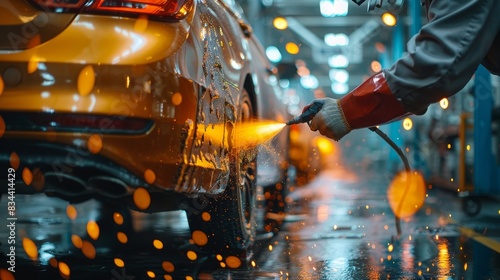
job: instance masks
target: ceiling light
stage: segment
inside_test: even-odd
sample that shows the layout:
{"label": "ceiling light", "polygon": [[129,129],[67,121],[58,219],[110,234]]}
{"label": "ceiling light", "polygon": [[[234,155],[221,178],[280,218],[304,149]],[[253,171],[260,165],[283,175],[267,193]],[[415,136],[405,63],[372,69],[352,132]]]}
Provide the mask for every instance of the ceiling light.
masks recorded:
{"label": "ceiling light", "polygon": [[266,54],[270,61],[274,63],[280,62],[282,58],[282,56],[278,48],[274,46],[268,46],[266,50]]}
{"label": "ceiling light", "polygon": [[320,9],[321,15],[325,17],[346,16],[348,13],[348,0],[320,0]]}
{"label": "ceiling light", "polygon": [[285,46],[286,51],[289,53],[294,55],[299,53],[300,49],[298,45],[292,42],[288,42]]}
{"label": "ceiling light", "polygon": [[344,68],[348,66],[349,64],[349,59],[344,55],[334,55],[329,58],[328,61],[329,66],[333,68]]}
{"label": "ceiling light", "polygon": [[333,92],[333,93],[341,95],[347,93],[349,89],[349,87],[346,83],[342,83],[336,82],[331,84],[331,88]]}
{"label": "ceiling light", "polygon": [[332,46],[344,46],[349,44],[349,38],[346,34],[342,33],[337,34],[329,33],[324,36],[324,40],[327,45]]}
{"label": "ceiling light", "polygon": [[286,19],[282,17],[276,17],[273,21],[273,25],[276,29],[280,30],[284,30],[287,29],[288,25],[288,23]]}
{"label": "ceiling light", "polygon": [[387,12],[382,15],[382,19],[383,23],[387,25],[388,26],[395,26],[397,22],[397,20],[395,16],[392,14]]}
{"label": "ceiling light", "polygon": [[313,75],[308,75],[310,76],[304,76],[300,78],[300,82],[301,86],[307,89],[314,89],[318,87],[319,86],[319,82],[317,78]]}
{"label": "ceiling light", "polygon": [[342,69],[330,69],[329,74],[330,80],[334,82],[345,83],[349,81],[349,74],[346,70]]}

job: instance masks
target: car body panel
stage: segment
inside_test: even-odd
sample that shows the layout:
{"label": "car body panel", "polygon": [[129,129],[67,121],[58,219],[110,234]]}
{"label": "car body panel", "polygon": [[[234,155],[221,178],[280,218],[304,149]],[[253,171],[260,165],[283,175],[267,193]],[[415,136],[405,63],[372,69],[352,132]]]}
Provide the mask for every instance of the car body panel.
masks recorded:
{"label": "car body panel", "polygon": [[[220,1],[196,1],[195,7],[187,18],[177,22],[162,22],[144,19],[113,16],[60,14],[42,11],[31,19],[48,17],[47,25],[57,22],[71,22],[56,35],[44,36],[44,30],[55,30],[25,19],[21,25],[39,27],[37,33],[43,35],[38,39],[19,33],[26,43],[0,49],[0,68],[2,89],[0,93],[0,116],[19,113],[27,113],[48,115],[69,114],[102,116],[99,125],[100,131],[83,130],[76,132],[60,131],[60,127],[22,127],[18,120],[11,121],[6,117],[2,118],[6,125],[5,133],[0,139],[0,162],[8,163],[13,153],[18,153],[22,167],[38,168],[45,173],[70,172],[84,167],[100,176],[117,176],[112,173],[117,171],[127,186],[141,186],[160,191],[169,190],[189,194],[222,192],[228,183],[232,127],[236,121],[235,110],[239,105],[239,97],[243,87],[253,93],[256,118],[285,122],[286,116],[275,77],[259,43],[251,36],[243,34],[241,19],[235,19],[236,14],[227,10],[227,5]],[[273,143],[273,149],[259,149],[259,170],[278,170],[285,157],[286,136],[282,133]],[[154,120],[154,124],[141,134],[106,133],[114,118]],[[51,162],[43,162],[43,149],[67,151]],[[278,174],[262,172],[258,177],[264,185],[280,179]],[[11,12],[10,16],[0,20],[0,31],[5,32],[16,21]],[[2,6],[24,10],[24,1],[10,0]],[[96,138],[102,143],[95,154],[89,147]],[[97,171],[91,168],[94,159],[101,166],[114,166]],[[29,151],[20,151],[31,146]]]}

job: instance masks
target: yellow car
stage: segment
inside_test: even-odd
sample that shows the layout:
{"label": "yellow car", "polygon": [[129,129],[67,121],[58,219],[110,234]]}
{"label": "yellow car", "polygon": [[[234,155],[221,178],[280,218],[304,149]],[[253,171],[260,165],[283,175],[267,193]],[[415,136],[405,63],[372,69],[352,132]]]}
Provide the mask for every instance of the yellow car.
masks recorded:
{"label": "yellow car", "polygon": [[[282,183],[286,169],[287,133],[285,128],[264,147],[251,145],[241,146],[238,141],[244,137],[253,139],[256,135],[241,135],[236,132],[239,125],[267,120],[281,124],[288,120],[275,70],[267,59],[262,47],[234,1],[214,0],[67,0],[3,0],[0,7],[0,165],[3,174],[9,167],[16,172],[15,183],[16,193],[44,193],[62,198],[74,203],[91,198],[126,204],[135,210],[150,212],[185,209],[192,231],[201,240],[208,239],[208,243],[198,242],[205,249],[246,258],[254,238],[256,223],[255,199],[257,186],[266,187]],[[268,194],[268,198],[280,198],[279,193]]]}

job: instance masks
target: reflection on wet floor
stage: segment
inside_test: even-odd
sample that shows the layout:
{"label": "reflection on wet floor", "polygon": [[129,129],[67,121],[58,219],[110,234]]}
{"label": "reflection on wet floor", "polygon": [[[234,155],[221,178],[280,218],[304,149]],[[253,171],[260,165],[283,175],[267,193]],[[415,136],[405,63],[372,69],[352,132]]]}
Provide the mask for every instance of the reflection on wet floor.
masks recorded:
{"label": "reflection on wet floor", "polygon": [[[230,270],[232,259],[209,254],[197,247],[190,232],[185,213],[181,211],[150,214],[141,213],[92,201],[71,205],[61,200],[40,195],[21,195],[16,197],[17,211],[15,260],[16,272],[12,274],[6,270],[9,248],[7,243],[9,231],[0,231],[2,279],[248,279],[500,279],[500,217],[497,204],[485,209],[484,213],[472,219],[461,213],[460,200],[453,194],[437,189],[428,189],[424,206],[415,215],[402,218],[402,235],[398,237],[391,208],[387,198],[387,188],[391,181],[386,178],[359,178],[344,172],[323,172],[310,185],[298,188],[289,198],[290,207],[286,216],[276,217],[283,220],[282,230],[273,237],[263,235],[257,240],[253,256],[248,265],[235,270]],[[3,209],[8,206],[4,196],[0,205]]]}

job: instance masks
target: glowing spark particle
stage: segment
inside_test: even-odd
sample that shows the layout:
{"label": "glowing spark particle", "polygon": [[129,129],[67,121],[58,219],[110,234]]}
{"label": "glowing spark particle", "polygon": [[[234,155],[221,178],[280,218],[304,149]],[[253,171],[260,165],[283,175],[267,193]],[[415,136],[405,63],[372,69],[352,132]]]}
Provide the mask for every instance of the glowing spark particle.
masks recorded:
{"label": "glowing spark particle", "polygon": [[83,241],[82,241],[81,237],[75,234],[74,233],[71,237],[72,244],[77,248],[80,249],[82,248]]}
{"label": "glowing spark particle", "polygon": [[73,205],[69,204],[66,208],[66,213],[69,219],[74,220],[76,219],[77,215],[77,211],[75,207]]}
{"label": "glowing spark particle", "polygon": [[86,230],[87,228],[87,233],[93,240],[97,240],[98,239],[100,234],[100,230],[99,226],[96,222],[91,220],[87,222]]}
{"label": "glowing spark particle", "polygon": [[116,224],[118,225],[122,225],[124,221],[123,217],[120,213],[116,212],[113,215],[113,219]]}
{"label": "glowing spark particle", "polygon": [[188,259],[192,261],[196,260],[197,258],[197,254],[193,251],[188,251],[186,254]]}
{"label": "glowing spark particle", "polygon": [[172,262],[167,261],[163,261],[162,263],[162,267],[165,271],[170,273],[174,272],[175,268],[175,267]]}
{"label": "glowing spark particle", "polygon": [[22,177],[25,184],[29,186],[32,183],[33,179],[33,175],[30,169],[26,167],[25,167],[22,172]]}
{"label": "glowing spark particle", "polygon": [[153,278],[155,278],[155,273],[152,271],[147,271],[147,273],[148,277]]}
{"label": "glowing spark particle", "polygon": [[182,95],[178,92],[177,92],[173,94],[171,98],[172,102],[173,105],[176,106],[180,105],[182,102]]}
{"label": "glowing spark particle", "polygon": [[230,256],[226,258],[226,261],[225,261],[228,267],[231,268],[235,269],[240,267],[242,263],[240,259],[238,257],[232,256]]}
{"label": "glowing spark particle", "polygon": [[308,260],[311,261],[312,261],[312,257],[310,256],[308,256]]}
{"label": "glowing spark particle", "polygon": [[392,259],[392,255],[388,255],[387,258],[388,262],[389,261]]}
{"label": "glowing spark particle", "polygon": [[[16,170],[19,168],[20,163],[20,159],[17,153],[13,152],[12,152],[10,156],[10,166]],[[1,134],[0,136],[1,138]]]}
{"label": "glowing spark particle", "polygon": [[394,248],[392,244],[391,243],[388,247],[388,251],[391,252],[392,252]]}
{"label": "glowing spark particle", "polygon": [[468,265],[466,262],[464,265],[464,271],[467,271],[468,267]]}
{"label": "glowing spark particle", "polygon": [[366,205],[365,208],[368,209],[369,209],[369,205]]}
{"label": "glowing spark particle", "polygon": [[153,242],[153,246],[157,249],[162,249],[163,247],[163,242],[159,240],[155,239]]}
{"label": "glowing spark particle", "polygon": [[222,261],[223,259],[222,255],[218,254],[217,253],[216,258],[218,261]]}
{"label": "glowing spark particle", "polygon": [[118,232],[117,235],[117,239],[118,239],[120,243],[124,244],[128,242],[128,238],[126,234],[122,232]]}
{"label": "glowing spark particle", "polygon": [[224,262],[220,262],[220,266],[223,268],[227,267],[226,266],[226,264]]}
{"label": "glowing spark particle", "polygon": [[256,262],[252,260],[251,263],[252,267],[256,267]]}
{"label": "glowing spark particle", "polygon": [[172,276],[167,274],[164,275],[164,280],[173,280]]}
{"label": "glowing spark particle", "polygon": [[93,244],[88,241],[84,240],[82,243],[82,252],[86,257],[90,259],[94,259],[96,255],[96,250]]}
{"label": "glowing spark particle", "polygon": [[268,248],[269,251],[272,251],[273,250],[273,246],[271,245],[269,245]]}
{"label": "glowing spark particle", "polygon": [[207,222],[211,220],[211,216],[210,213],[206,212],[204,212],[203,211],[202,216],[203,221]]}
{"label": "glowing spark particle", "polygon": [[146,169],[144,173],[144,177],[145,181],[149,184],[153,184],[155,181],[156,177],[155,172],[150,169]]}
{"label": "glowing spark particle", "polygon": [[189,276],[186,276],[186,280],[193,280],[193,277]]}
{"label": "glowing spark particle", "polygon": [[37,260],[38,256],[38,250],[35,243],[30,239],[25,237],[25,238],[22,239],[22,242],[23,248],[26,253],[31,260]]}
{"label": "glowing spark particle", "polygon": [[192,234],[192,238],[195,244],[199,246],[203,246],[207,244],[208,243],[208,239],[207,235],[203,232],[198,230],[194,230]]}
{"label": "glowing spark particle", "polygon": [[[58,266],[58,262],[56,258],[53,257],[49,259],[49,263],[53,268],[57,268]],[[0,278],[0,279],[4,279],[2,278]]]}
{"label": "glowing spark particle", "polygon": [[59,262],[58,266],[59,270],[60,273],[65,277],[69,277],[70,275],[70,270],[69,266],[65,263],[63,262]]}
{"label": "glowing spark particle", "polygon": [[135,204],[140,210],[144,210],[148,208],[151,202],[151,198],[149,192],[145,189],[141,187],[134,191],[133,198]]}
{"label": "glowing spark particle", "polygon": [[123,260],[119,258],[115,258],[114,261],[114,263],[116,266],[121,268],[124,267],[124,262]]}
{"label": "glowing spark particle", "polygon": [[99,153],[102,148],[103,144],[103,142],[101,136],[97,134],[94,134],[90,136],[87,142],[87,147],[89,151],[93,154],[95,154]]}
{"label": "glowing spark particle", "polygon": [[388,225],[384,225],[384,229],[387,230],[388,230],[389,226],[388,228]]}

